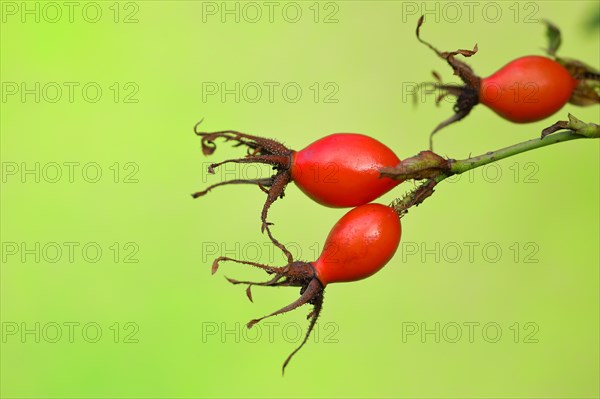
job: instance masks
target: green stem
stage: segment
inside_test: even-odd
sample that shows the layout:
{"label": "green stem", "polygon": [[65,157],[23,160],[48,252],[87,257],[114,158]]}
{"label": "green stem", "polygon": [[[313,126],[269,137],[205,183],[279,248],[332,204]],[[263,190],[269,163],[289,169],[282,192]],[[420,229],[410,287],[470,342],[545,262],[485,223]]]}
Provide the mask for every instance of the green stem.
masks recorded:
{"label": "green stem", "polygon": [[401,218],[405,215],[410,207],[418,205],[433,194],[435,188],[438,183],[453,175],[458,175],[481,166],[522,153],[558,143],[583,138],[600,138],[600,126],[595,124],[582,122],[569,113],[569,121],[559,121],[544,130],[541,137],[523,142],[478,156],[461,160],[445,159],[429,151],[422,151],[417,156],[405,159],[398,167],[382,169],[382,175],[398,179],[426,180],[426,182],[408,193],[404,197],[395,199],[390,205]]}
{"label": "green stem", "polygon": [[449,160],[450,173],[442,175],[435,179],[437,183],[452,175],[457,175],[478,167],[512,156],[532,150],[558,143],[577,139],[588,138],[579,134],[569,131],[565,131],[552,134],[542,138],[538,138],[530,140],[478,156],[461,160]]}

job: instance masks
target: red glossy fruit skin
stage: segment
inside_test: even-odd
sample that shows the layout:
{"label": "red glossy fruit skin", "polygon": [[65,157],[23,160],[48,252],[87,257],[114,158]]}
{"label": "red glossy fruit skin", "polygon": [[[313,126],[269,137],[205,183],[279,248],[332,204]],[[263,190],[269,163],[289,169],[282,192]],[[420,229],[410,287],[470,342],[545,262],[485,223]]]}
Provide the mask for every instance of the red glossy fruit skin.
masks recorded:
{"label": "red glossy fruit skin", "polygon": [[551,59],[540,56],[525,56],[509,63],[489,77],[482,79],[479,94],[479,101],[507,120],[517,123],[524,123],[537,121],[551,116],[563,107],[568,101],[575,87],[577,82],[562,65]]}
{"label": "red glossy fruit skin", "polygon": [[328,283],[356,281],[369,277],[381,269],[394,255],[399,245],[401,234],[401,226],[399,217],[390,207],[379,204],[367,204],[354,208],[347,213],[334,225],[325,242],[323,251],[320,256],[313,264],[318,279],[325,287]]}
{"label": "red glossy fruit skin", "polygon": [[380,178],[379,168],[396,166],[400,160],[391,149],[380,142],[366,135],[351,133],[335,133],[322,138],[293,154],[291,171],[292,177],[296,184],[304,193],[317,202],[323,205],[333,207],[351,207],[369,203],[398,185],[401,181],[388,178]]}

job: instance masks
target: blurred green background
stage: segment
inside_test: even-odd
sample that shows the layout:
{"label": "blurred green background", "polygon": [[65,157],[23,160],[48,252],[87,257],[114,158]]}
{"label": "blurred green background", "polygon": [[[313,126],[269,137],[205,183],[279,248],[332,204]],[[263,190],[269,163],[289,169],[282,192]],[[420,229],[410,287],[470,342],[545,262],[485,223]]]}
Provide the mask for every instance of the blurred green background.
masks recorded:
{"label": "blurred green background", "polygon": [[[254,304],[245,299],[244,288],[228,284],[223,276],[264,279],[263,273],[228,263],[213,277],[209,267],[215,256],[226,255],[283,265],[283,259],[259,232],[259,211],[265,196],[255,187],[225,187],[194,201],[189,194],[232,175],[255,176],[256,169],[235,168],[206,177],[206,163],[242,153],[223,144],[211,158],[203,157],[191,127],[203,117],[205,130],[233,129],[279,139],[296,150],[332,132],[362,132],[385,142],[403,159],[427,148],[431,128],[452,113],[449,101],[436,108],[431,94],[414,107],[409,94],[416,83],[430,79],[432,69],[454,82],[448,67],[413,37],[418,15],[428,12],[422,36],[447,51],[479,44],[479,53],[468,61],[480,76],[487,76],[516,56],[541,53],[545,40],[541,18],[556,22],[564,32],[561,53],[599,67],[598,26],[588,21],[598,10],[598,1],[568,1],[465,3],[371,1],[242,3],[236,2],[165,1],[44,3],[2,1],[1,50],[2,265],[1,270],[1,395],[8,398],[167,397],[599,397],[599,141],[578,140],[520,155],[439,185],[435,195],[403,218],[403,242],[395,258],[379,274],[361,282],[329,286],[316,335],[293,360],[282,379],[279,367],[305,332],[308,307],[277,318],[257,330],[245,331],[245,322],[290,303],[298,294],[296,289],[254,289]],[[582,120],[599,121],[598,107],[582,109],[567,105],[559,114],[538,123],[514,126],[479,105],[467,119],[442,131],[435,142],[437,153],[457,159],[536,137],[541,129],[572,112]],[[292,185],[270,211],[274,234],[302,259],[313,260],[329,229],[346,210],[321,208]],[[378,201],[387,203],[413,186],[407,182]]]}

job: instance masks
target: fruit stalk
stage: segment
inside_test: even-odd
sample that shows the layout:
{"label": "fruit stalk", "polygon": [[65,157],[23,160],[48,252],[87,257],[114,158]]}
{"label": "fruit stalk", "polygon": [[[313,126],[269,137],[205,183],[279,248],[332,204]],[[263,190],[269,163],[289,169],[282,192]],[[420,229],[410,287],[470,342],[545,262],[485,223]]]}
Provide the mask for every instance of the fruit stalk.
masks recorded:
{"label": "fruit stalk", "polygon": [[452,175],[460,174],[470,170],[508,157],[554,144],[587,137],[571,131],[565,131],[556,133],[544,138],[537,138],[523,142],[478,156],[461,160],[449,160],[449,174],[444,175],[438,182]]}
{"label": "fruit stalk", "polygon": [[391,168],[384,168],[380,170],[382,176],[403,180],[411,179],[418,180],[425,180],[425,183],[406,194],[403,198],[399,198],[393,201],[391,206],[401,217],[405,215],[410,207],[417,206],[433,194],[436,185],[450,176],[461,174],[473,169],[522,153],[558,143],[585,138],[600,138],[600,126],[593,123],[586,123],[569,114],[569,121],[559,121],[545,129],[540,138],[533,139],[474,157],[461,160],[446,159],[430,151],[424,151],[413,157],[407,158],[395,167]]}

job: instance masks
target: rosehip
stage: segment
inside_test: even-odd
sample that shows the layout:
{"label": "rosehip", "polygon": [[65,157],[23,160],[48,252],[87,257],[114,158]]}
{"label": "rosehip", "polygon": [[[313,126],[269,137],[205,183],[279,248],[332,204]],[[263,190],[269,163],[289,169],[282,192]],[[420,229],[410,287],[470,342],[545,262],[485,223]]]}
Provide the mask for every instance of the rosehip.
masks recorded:
{"label": "rosehip", "polygon": [[482,79],[479,91],[479,101],[504,118],[515,123],[521,123],[534,122],[549,117],[561,109],[569,100],[577,84],[577,80],[572,77],[564,66],[549,58],[540,56],[524,56],[509,63],[492,75]]}
{"label": "rosehip", "polygon": [[417,39],[447,61],[466,86],[435,84],[436,88],[445,90],[437,99],[438,104],[446,95],[457,95],[457,101],[454,107],[454,115],[441,123],[432,131],[430,138],[430,149],[432,145],[432,136],[443,128],[466,117],[474,106],[481,102],[497,114],[511,122],[520,123],[535,122],[553,115],[571,100],[579,82],[565,67],[555,60],[541,56],[526,56],[513,60],[487,78],[479,78],[467,64],[454,58],[458,55],[469,57],[477,53],[477,46],[472,50],[459,50],[451,52],[441,52],[429,43],[420,38],[420,28],[423,22],[422,16],[417,23]]}
{"label": "rosehip", "polygon": [[213,275],[217,270],[220,261],[232,261],[257,267],[275,276],[267,282],[253,282],[228,279],[232,284],[249,284],[246,292],[249,299],[252,300],[251,289],[252,285],[269,286],[292,286],[301,287],[299,298],[289,305],[266,316],[252,320],[247,325],[248,329],[265,318],[288,312],[308,303],[314,306],[308,317],[310,320],[307,332],[301,344],[288,356],[283,365],[283,371],[294,354],[298,352],[307,341],[321,311],[325,286],[331,283],[357,281],[371,276],[388,263],[397,250],[401,236],[400,218],[392,208],[379,204],[367,204],[355,208],[346,213],[334,226],[326,239],[322,253],[316,261],[310,263],[301,261],[291,262],[285,267],[273,267],[253,262],[238,260],[226,257],[217,258],[213,263],[212,269]]}
{"label": "rosehip", "polygon": [[254,180],[244,179],[227,181],[215,184],[202,191],[193,194],[194,199],[203,195],[215,187],[228,184],[256,184],[268,194],[261,213],[262,231],[266,230],[273,243],[283,250],[291,262],[291,254],[271,234],[267,220],[267,214],[271,204],[284,195],[285,188],[290,181],[294,181],[299,188],[312,199],[321,204],[332,207],[351,207],[369,203],[397,185],[402,181],[380,176],[381,168],[396,166],[400,161],[391,149],[375,139],[365,135],[353,133],[338,133],[329,135],[318,140],[299,151],[295,151],[274,140],[250,135],[234,131],[200,132],[195,129],[196,134],[202,137],[203,154],[210,155],[216,150],[214,140],[218,138],[236,142],[236,146],[246,146],[249,152],[245,158],[228,160],[210,165],[209,172],[213,172],[215,168],[226,163],[261,163],[271,165],[276,172],[271,178]]}

